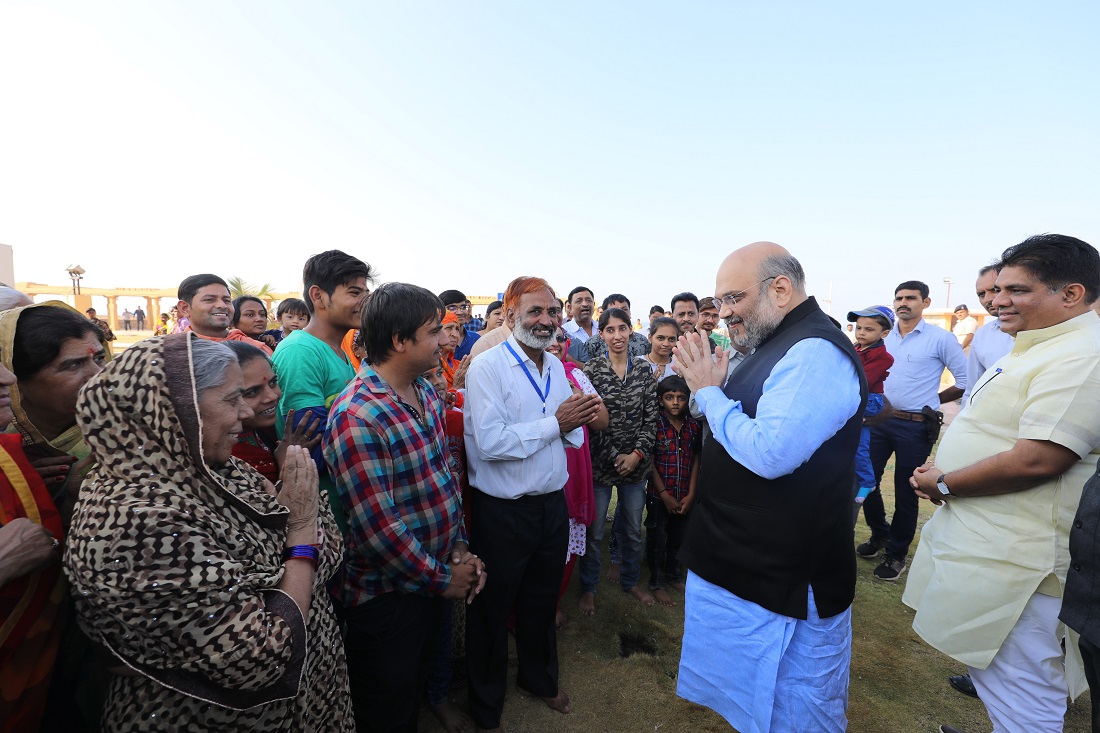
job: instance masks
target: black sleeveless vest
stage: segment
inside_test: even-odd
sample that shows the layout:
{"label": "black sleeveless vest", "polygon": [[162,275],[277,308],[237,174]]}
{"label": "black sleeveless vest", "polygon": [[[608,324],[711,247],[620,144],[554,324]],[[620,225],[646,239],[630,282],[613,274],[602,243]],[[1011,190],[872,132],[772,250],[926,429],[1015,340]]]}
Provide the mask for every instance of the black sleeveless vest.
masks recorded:
{"label": "black sleeveless vest", "polygon": [[[792,310],[776,329],[734,372],[723,391],[728,398],[740,401],[743,412],[753,419],[766,380],[777,363],[797,342],[809,338],[822,338],[836,345],[850,358],[859,377],[860,406],[842,428],[793,473],[768,481],[734,460],[715,438],[704,445],[696,503],[679,557],[687,567],[704,579],[773,612],[793,618],[807,619],[807,588],[812,585],[819,616],[828,618],[846,610],[854,599],[855,569],[853,518],[854,463],[867,396],[867,384],[854,347],[811,297]],[[799,434],[779,436],[784,441],[799,441]]]}

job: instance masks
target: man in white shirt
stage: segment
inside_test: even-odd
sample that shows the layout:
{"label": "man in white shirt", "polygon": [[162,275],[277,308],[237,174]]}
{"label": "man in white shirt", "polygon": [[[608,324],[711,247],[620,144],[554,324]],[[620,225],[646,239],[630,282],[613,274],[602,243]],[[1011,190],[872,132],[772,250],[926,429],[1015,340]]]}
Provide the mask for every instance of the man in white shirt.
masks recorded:
{"label": "man in white shirt", "polygon": [[507,621],[514,606],[516,617],[517,687],[524,693],[540,696],[555,711],[568,714],[572,708],[568,695],[559,688],[555,625],[557,596],[564,569],[568,540],[568,517],[563,489],[568,477],[564,445],[581,448],[584,438],[582,427],[596,419],[601,403],[597,396],[573,395],[561,362],[545,350],[556,332],[561,306],[546,282],[540,278],[522,277],[511,282],[505,295],[506,322],[513,331],[508,339],[474,359],[467,374],[464,427],[471,498],[472,527],[468,525],[471,549],[480,556],[494,577],[467,612],[468,685],[471,713],[478,731],[498,731],[507,687],[508,647]]}
{"label": "man in white shirt", "polygon": [[968,307],[964,304],[960,304],[955,309],[954,314],[956,319],[956,323],[952,331],[965,353],[969,353],[969,349],[975,333],[978,328],[978,322],[974,317],[969,315]]}
{"label": "man in white shirt", "polygon": [[567,302],[573,318],[561,326],[569,336],[571,341],[569,352],[569,356],[579,363],[585,363],[591,358],[585,346],[588,340],[598,335],[598,325],[593,319],[595,308],[595,301],[593,292],[588,288],[583,286],[579,286],[570,291]]}

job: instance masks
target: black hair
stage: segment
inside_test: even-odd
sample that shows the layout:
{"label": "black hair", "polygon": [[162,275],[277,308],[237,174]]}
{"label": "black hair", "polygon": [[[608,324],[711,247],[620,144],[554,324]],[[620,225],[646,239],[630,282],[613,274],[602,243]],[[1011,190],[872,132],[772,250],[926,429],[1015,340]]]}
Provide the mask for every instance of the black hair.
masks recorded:
{"label": "black hair", "polygon": [[186,302],[190,305],[198,291],[204,287],[215,284],[225,287],[228,292],[229,288],[227,283],[221,278],[216,275],[208,273],[204,273],[187,277],[180,283],[177,294],[178,300]]}
{"label": "black hair", "polygon": [[312,286],[317,286],[330,297],[340,285],[345,285],[358,278],[365,278],[368,285],[373,283],[376,274],[370,265],[355,257],[338,250],[329,250],[309,257],[303,267],[303,298],[312,317],[314,307],[309,292]]}
{"label": "black hair", "polygon": [[288,298],[281,301],[277,308],[276,317],[280,318],[284,315],[288,314],[309,317],[310,312],[305,301],[297,298]]}
{"label": "black hair", "polygon": [[225,341],[220,343],[222,343],[233,351],[237,358],[237,362],[242,369],[249,363],[258,358],[263,358],[270,365],[271,361],[267,354],[257,347],[249,343],[242,341]]}
{"label": "black hair", "polygon": [[655,305],[650,308],[649,315],[651,318],[653,314],[657,312],[663,313],[665,312],[663,307],[659,305]]}
{"label": "black hair", "polygon": [[258,297],[250,295],[242,295],[232,300],[233,308],[232,326],[236,328],[241,316],[241,308],[244,303],[252,301],[258,303],[263,309],[266,318],[267,313],[267,305]]}
{"label": "black hair", "polygon": [[590,296],[594,299],[594,295],[593,291],[589,288],[584,286],[577,286],[570,291],[566,300],[567,302],[571,303],[573,298],[577,293],[584,292],[588,292]]}
{"label": "black hair", "polygon": [[1054,293],[1070,284],[1077,283],[1085,288],[1085,301],[1092,304],[1100,295],[1100,255],[1094,247],[1079,239],[1065,235],[1047,233],[1033,236],[1003,251],[999,265],[1002,270],[1006,267],[1020,267],[1029,271]]}
{"label": "black hair", "polygon": [[100,342],[104,335],[100,329],[81,314],[58,307],[27,308],[19,315],[12,350],[12,370],[20,381],[31,378],[57,358],[65,341],[72,339],[81,339],[92,333]]}
{"label": "black hair", "polygon": [[619,308],[608,308],[601,313],[598,323],[598,328],[601,332],[607,326],[611,318],[616,318],[624,322],[627,326],[631,326],[629,317],[625,311]]}
{"label": "black hair", "polygon": [[670,392],[680,392],[686,395],[690,396],[691,392],[686,382],[682,376],[674,374],[659,381],[657,387],[657,395],[658,399],[664,394]]}
{"label": "black hair", "polygon": [[486,319],[494,310],[503,309],[503,302],[499,300],[495,300],[486,307],[485,314]]}
{"label": "black hair", "polygon": [[611,307],[611,304],[617,302],[625,302],[629,308],[631,304],[629,299],[624,294],[614,293],[607,296],[602,302],[601,307],[604,309]]}
{"label": "black hair", "polygon": [[438,297],[423,287],[399,282],[390,282],[381,286],[365,300],[361,313],[361,324],[359,340],[371,364],[378,365],[387,361],[393,351],[393,339],[414,340],[417,332],[427,322],[441,319],[445,307]]}
{"label": "black hair", "polygon": [[984,276],[991,271],[997,272],[999,273],[1001,266],[1000,262],[997,262],[984,266],[979,270],[978,277]]}
{"label": "black hair", "polygon": [[439,294],[439,299],[446,305],[457,303],[463,303],[467,300],[465,294],[456,289],[448,289]]}
{"label": "black hair", "polygon": [[915,290],[919,291],[921,299],[923,300],[928,298],[930,290],[928,285],[920,281],[911,280],[903,282],[896,287],[894,292],[895,296],[902,290]]}
{"label": "black hair", "polygon": [[650,324],[649,335],[653,336],[660,328],[669,326],[675,329],[678,337],[679,333],[679,327],[677,323],[672,317],[662,316],[652,320]]}
{"label": "black hair", "polygon": [[673,297],[669,308],[674,311],[677,302],[688,301],[693,302],[698,311],[699,305],[699,300],[693,293],[685,291]]}

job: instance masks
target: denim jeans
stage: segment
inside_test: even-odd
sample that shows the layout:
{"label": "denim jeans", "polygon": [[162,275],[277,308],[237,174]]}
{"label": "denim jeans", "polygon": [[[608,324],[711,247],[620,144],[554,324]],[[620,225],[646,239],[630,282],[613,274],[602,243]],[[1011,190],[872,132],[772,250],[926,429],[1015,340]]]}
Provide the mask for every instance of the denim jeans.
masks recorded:
{"label": "denim jeans", "polygon": [[[870,455],[870,435],[871,431],[869,427],[862,426],[860,440],[856,455],[856,474],[861,488],[868,487],[873,489],[876,485],[876,477]],[[884,398],[882,394],[873,393],[868,395],[867,403],[864,414],[864,418],[872,417],[880,413],[884,405]]]}
{"label": "denim jeans", "polygon": [[[622,528],[620,536],[622,557],[621,574],[621,586],[628,590],[638,584],[640,573],[642,538],[642,517],[646,496],[646,482],[618,485],[618,504],[623,510],[621,520]],[[612,487],[596,483],[594,488],[596,519],[588,528],[586,552],[581,558],[581,585],[584,592],[595,592],[601,572],[600,548],[606,529],[606,514],[610,503]]]}

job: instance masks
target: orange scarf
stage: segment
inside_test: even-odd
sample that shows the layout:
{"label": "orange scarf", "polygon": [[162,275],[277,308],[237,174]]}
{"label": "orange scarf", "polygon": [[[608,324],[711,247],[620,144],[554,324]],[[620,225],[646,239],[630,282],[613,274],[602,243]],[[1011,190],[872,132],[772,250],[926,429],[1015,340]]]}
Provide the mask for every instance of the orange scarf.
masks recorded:
{"label": "orange scarf", "polygon": [[[454,374],[459,362],[454,357],[454,351],[453,349],[448,353],[445,349],[441,358],[441,364],[447,383],[448,389],[453,389]],[[442,320],[442,324],[446,325],[450,323],[459,323],[458,319],[453,312],[447,311]]]}

